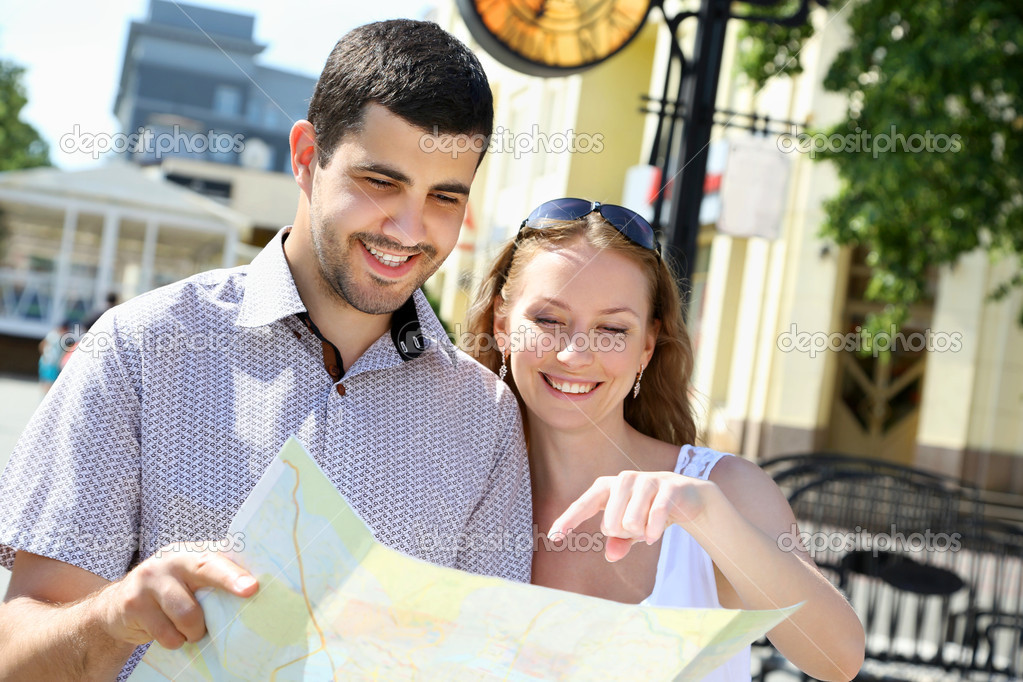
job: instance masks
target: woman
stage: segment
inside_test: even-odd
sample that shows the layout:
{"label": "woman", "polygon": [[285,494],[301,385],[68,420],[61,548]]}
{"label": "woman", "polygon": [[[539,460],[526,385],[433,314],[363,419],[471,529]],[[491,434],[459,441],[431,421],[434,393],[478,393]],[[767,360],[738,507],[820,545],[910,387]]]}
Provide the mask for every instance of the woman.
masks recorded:
{"label": "woman", "polygon": [[[805,551],[783,552],[777,538],[795,531],[795,520],[786,500],[770,478],[750,461],[694,446],[695,427],[688,398],[693,352],[683,324],[678,289],[647,222],[627,208],[562,198],[539,206],[522,224],[517,237],[497,258],[469,314],[470,352],[512,386],[522,406],[531,465],[535,524],[549,533],[533,557],[533,583],[623,602],[682,607],[768,609],[806,602],[796,614],[767,633],[777,648],[804,672],[824,680],[851,680],[863,662],[863,627],[844,597],[823,577]],[[713,680],[750,680],[749,648],[718,669]]]}

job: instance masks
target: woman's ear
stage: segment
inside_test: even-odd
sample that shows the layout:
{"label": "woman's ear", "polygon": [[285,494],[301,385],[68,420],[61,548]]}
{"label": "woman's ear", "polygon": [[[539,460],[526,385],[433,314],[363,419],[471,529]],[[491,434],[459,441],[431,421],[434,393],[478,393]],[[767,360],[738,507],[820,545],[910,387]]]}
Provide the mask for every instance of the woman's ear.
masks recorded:
{"label": "woman's ear", "polygon": [[648,327],[645,340],[643,355],[644,359],[643,366],[648,366],[652,358],[661,327],[661,319],[654,319]]}
{"label": "woman's ear", "polygon": [[[507,316],[502,312],[504,307],[504,299],[499,295],[494,297],[493,308],[493,328],[492,332],[495,340],[502,340],[506,338],[507,334]],[[499,348],[503,348],[503,345],[499,344]]]}

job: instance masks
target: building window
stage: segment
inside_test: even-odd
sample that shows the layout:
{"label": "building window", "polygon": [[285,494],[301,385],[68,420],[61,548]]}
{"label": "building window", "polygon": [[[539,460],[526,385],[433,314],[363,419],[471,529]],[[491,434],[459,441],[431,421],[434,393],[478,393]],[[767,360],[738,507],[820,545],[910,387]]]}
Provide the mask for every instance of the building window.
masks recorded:
{"label": "building window", "polygon": [[250,98],[247,104],[246,119],[249,123],[257,125],[261,122],[263,114],[262,108],[259,102],[256,98]]}
{"label": "building window", "polygon": [[274,104],[270,104],[264,109],[263,116],[263,127],[270,129],[280,128],[282,119],[276,107]]}
{"label": "building window", "polygon": [[218,85],[214,92],[213,108],[216,113],[227,116],[239,116],[241,109],[241,91],[237,86],[229,85]]}

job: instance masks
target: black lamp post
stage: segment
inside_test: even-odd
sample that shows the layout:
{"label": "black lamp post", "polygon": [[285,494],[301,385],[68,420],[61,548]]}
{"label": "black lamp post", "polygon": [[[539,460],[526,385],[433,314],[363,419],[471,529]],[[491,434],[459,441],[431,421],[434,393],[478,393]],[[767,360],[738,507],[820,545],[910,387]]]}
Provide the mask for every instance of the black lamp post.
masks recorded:
{"label": "black lamp post", "polygon": [[[701,0],[698,11],[682,11],[669,17],[664,0],[655,0],[651,4],[662,12],[672,37],[671,51],[658,113],[659,118],[649,163],[661,168],[662,187],[654,203],[653,225],[666,236],[664,240],[682,268],[679,276],[686,298],[685,312],[688,317],[689,283],[696,263],[700,207],[702,202],[709,144],[717,110],[715,106],[727,25],[731,18],[797,27],[808,19],[810,0],[801,0],[798,8],[791,16],[781,17],[732,13],[730,0]],[[695,17],[697,21],[693,60],[687,61],[677,38],[682,21]],[[674,177],[675,186],[667,223],[662,217],[665,189]],[[676,97],[668,98],[673,81],[672,74],[676,62],[681,68]],[[781,4],[784,0],[745,0],[744,4],[768,7]],[[675,122],[680,119],[684,122],[678,147],[673,149]],[[666,151],[658,164],[664,133],[668,136],[663,147]],[[672,170],[671,158],[679,159],[678,172]],[[826,6],[828,0],[817,0],[817,5]]]}

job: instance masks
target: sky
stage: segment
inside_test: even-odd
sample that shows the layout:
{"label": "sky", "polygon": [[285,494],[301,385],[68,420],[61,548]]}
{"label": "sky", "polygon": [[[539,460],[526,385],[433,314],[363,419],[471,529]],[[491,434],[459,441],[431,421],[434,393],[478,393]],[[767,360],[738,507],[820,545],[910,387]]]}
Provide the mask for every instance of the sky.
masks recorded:
{"label": "sky", "polygon": [[[100,0],[91,4],[76,0],[50,0],[43,2],[0,0],[0,59],[16,63],[27,70],[22,77],[29,103],[21,111],[21,119],[33,125],[49,144],[51,162],[64,169],[84,169],[100,163],[87,154],[63,154],[57,141],[77,125],[84,131],[99,133],[120,132],[112,111],[123,59],[130,21],[144,21],[148,15],[149,0]],[[255,41],[268,46],[256,59],[262,65],[302,73],[316,78],[336,40],[353,27],[375,20],[401,17],[422,18],[434,3],[427,0],[334,0],[330,2],[285,2],[278,0],[190,0],[189,4],[255,15]]]}

